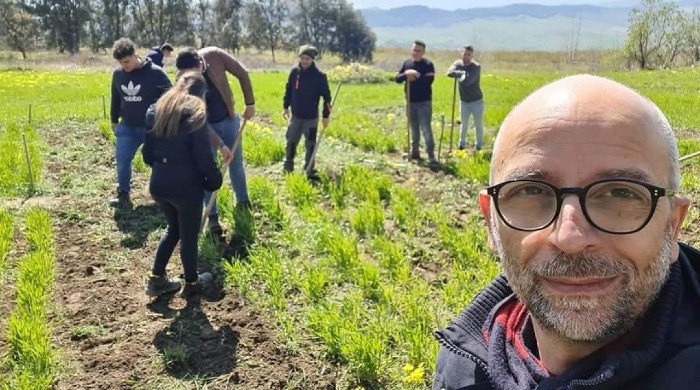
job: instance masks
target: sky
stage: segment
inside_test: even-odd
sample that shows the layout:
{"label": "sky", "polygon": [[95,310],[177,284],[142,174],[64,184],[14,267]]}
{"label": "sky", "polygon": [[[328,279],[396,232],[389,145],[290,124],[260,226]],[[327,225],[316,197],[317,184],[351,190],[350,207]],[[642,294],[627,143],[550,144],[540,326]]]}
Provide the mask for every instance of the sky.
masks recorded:
{"label": "sky", "polygon": [[545,5],[559,5],[564,4],[568,5],[579,4],[602,5],[617,5],[631,2],[624,0],[523,0],[519,1],[507,0],[468,0],[464,1],[446,0],[432,0],[429,2],[418,0],[350,0],[356,9],[375,7],[386,9],[410,5],[428,5],[433,8],[440,8],[450,10],[458,8],[466,9],[480,7],[496,7],[516,3],[533,3]]}

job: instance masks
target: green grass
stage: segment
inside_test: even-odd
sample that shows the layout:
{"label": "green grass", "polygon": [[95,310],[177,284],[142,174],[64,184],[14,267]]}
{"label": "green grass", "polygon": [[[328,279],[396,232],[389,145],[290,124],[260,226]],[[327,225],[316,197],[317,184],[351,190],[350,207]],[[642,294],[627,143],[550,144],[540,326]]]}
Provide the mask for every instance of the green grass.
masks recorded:
{"label": "green grass", "polygon": [[[263,308],[274,321],[285,349],[297,351],[299,340],[309,336],[321,345],[326,361],[343,366],[348,375],[341,387],[420,389],[429,384],[439,347],[431,333],[464,307],[472,296],[497,273],[498,267],[489,254],[484,230],[478,227],[476,218],[468,226],[475,231],[462,239],[462,228],[451,224],[447,218],[438,219],[437,215],[448,215],[444,210],[424,211],[412,191],[396,184],[386,175],[363,166],[350,164],[339,173],[326,174],[319,189],[312,187],[301,175],[286,175],[284,181],[286,192],[282,208],[289,221],[265,241],[255,241],[248,262],[238,261],[224,265],[228,285],[237,289],[244,301]],[[430,283],[422,278],[411,256],[415,251],[426,251],[431,261],[452,267],[469,266],[456,275],[449,272],[442,276],[444,282]],[[256,179],[251,192],[263,205],[279,204],[274,187],[267,179]],[[415,238],[415,231],[433,224],[442,237],[436,248],[422,248]],[[261,212],[259,225],[269,224],[269,213]],[[458,298],[445,301],[446,288]],[[467,273],[469,285],[455,291],[459,283],[465,283]]]}
{"label": "green grass", "polygon": [[285,144],[280,141],[272,132],[271,128],[262,126],[256,123],[248,123],[244,131],[243,152],[246,163],[252,166],[267,166],[282,161],[285,156]]}
{"label": "green grass", "polygon": [[14,233],[14,223],[12,215],[6,211],[0,209],[0,275],[3,272],[8,253],[10,249],[12,244],[12,240]]}
{"label": "green grass", "polygon": [[[0,159],[0,197],[6,197],[26,195],[30,195],[38,190],[43,162],[37,133],[33,127],[28,125],[20,125],[13,123],[4,128],[0,125]],[[25,153],[23,135],[25,136],[27,145],[27,153]],[[29,166],[27,161],[29,157]]]}
{"label": "green grass", "polygon": [[5,366],[9,371],[4,377],[3,388],[14,389],[49,389],[55,379],[57,361],[51,342],[51,330],[47,315],[47,307],[55,274],[54,265],[55,255],[51,222],[47,212],[32,208],[27,214],[25,236],[30,245],[31,251],[19,260],[16,286],[15,307],[9,318],[8,331],[9,354]]}
{"label": "green grass", "polygon": [[[33,118],[36,123],[58,123],[68,120],[93,121],[102,120],[102,95],[106,93],[108,105],[111,75],[107,72],[60,72],[0,71],[0,93],[9,90],[13,98],[0,107],[0,124],[26,123],[29,103],[33,105]],[[401,87],[397,84],[378,84],[374,85],[343,85],[328,133],[363,148],[379,151],[401,150],[404,146],[406,125]],[[646,95],[666,113],[674,128],[700,129],[700,118],[692,114],[696,101],[692,92],[700,81],[700,71],[695,69],[665,72],[607,72],[599,74],[627,84]],[[488,128],[497,128],[509,110],[529,93],[548,82],[566,75],[562,72],[520,73],[516,75],[486,73],[481,78],[486,101],[485,123]],[[280,112],[284,84],[287,74],[283,72],[251,73],[255,90],[266,92],[257,94],[257,111],[279,125],[285,124]],[[436,117],[445,114],[448,132],[451,117],[452,97],[452,79],[438,76],[433,87],[433,110]],[[107,129],[101,123],[98,128],[109,138]],[[231,80],[234,90],[238,90],[237,82]]]}

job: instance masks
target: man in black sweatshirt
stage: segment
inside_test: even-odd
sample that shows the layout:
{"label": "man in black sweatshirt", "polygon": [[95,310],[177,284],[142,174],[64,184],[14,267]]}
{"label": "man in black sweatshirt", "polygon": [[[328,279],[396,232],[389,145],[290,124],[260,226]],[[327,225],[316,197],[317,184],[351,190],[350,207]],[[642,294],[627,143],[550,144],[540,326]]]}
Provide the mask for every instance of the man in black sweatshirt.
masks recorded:
{"label": "man in black sweatshirt", "polygon": [[164,43],[163,45],[159,46],[155,46],[150,49],[148,53],[147,57],[151,59],[152,62],[162,68],[164,68],[165,58],[170,57],[174,51],[172,46],[168,43]]}
{"label": "man in black sweatshirt", "polygon": [[157,101],[160,96],[171,87],[171,82],[161,68],[153,64],[149,58],[141,59],[135,52],[135,45],[129,38],[121,38],[114,43],[113,50],[113,58],[119,62],[120,67],[114,70],[112,78],[111,93],[111,124],[116,140],[115,150],[118,182],[117,197],[109,202],[125,206],[130,205],[130,185],[132,170],[132,161],[138,148],[142,145],[145,135],[145,115],[149,106]]}
{"label": "man in black sweatshirt", "polygon": [[426,44],[418,39],[412,46],[412,58],[404,61],[395,78],[397,83],[410,83],[410,92],[409,101],[410,110],[409,114],[412,140],[411,159],[420,159],[419,149],[420,141],[420,132],[422,131],[430,164],[437,164],[434,153],[434,140],[431,126],[432,114],[432,85],[435,75],[435,70],[432,62],[424,58]]}
{"label": "man in black sweatshirt", "polygon": [[478,152],[483,146],[483,128],[484,106],[483,95],[480,84],[481,65],[473,60],[474,47],[467,45],[464,49],[461,60],[455,61],[448,70],[448,77],[455,78],[459,84],[461,125],[459,149],[464,150],[467,145],[467,135],[470,116],[473,114],[476,132],[476,137],[475,148]]}
{"label": "man in black sweatshirt", "polygon": [[[283,115],[289,122],[287,133],[286,159],[284,165],[284,172],[292,172],[294,168],[294,160],[297,147],[302,135],[304,135],[306,152],[304,168],[310,177],[314,177],[313,164],[310,160],[316,144],[318,121],[318,107],[321,96],[324,101],[323,105],[322,122],[324,128],[328,125],[331,108],[331,96],[327,76],[316,67],[314,60],[318,53],[316,47],[305,45],[299,49],[299,65],[291,70],[288,79],[283,100]],[[289,111],[291,106],[291,120]]]}

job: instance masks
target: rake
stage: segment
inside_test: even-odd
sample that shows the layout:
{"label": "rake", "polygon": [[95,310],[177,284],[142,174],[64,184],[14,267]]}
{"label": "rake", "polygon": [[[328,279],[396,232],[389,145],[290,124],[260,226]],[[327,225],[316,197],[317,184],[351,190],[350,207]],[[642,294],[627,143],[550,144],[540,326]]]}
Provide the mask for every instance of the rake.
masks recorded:
{"label": "rake", "polygon": [[[324,126],[318,134],[318,137],[313,151],[309,161],[306,168],[307,172],[307,176],[311,174],[313,165],[317,154],[320,143],[323,133],[327,126]],[[333,97],[331,101],[330,107],[330,111],[332,111],[340,89],[343,82],[339,82],[337,86]]]}

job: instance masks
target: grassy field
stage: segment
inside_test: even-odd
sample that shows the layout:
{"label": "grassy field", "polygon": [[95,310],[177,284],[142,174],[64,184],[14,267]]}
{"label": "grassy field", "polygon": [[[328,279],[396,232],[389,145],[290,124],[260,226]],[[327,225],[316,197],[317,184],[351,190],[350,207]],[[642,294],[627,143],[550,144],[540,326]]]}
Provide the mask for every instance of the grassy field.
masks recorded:
{"label": "grassy field", "polygon": [[[443,115],[446,123],[442,139],[442,166],[436,171],[401,160],[406,133],[401,87],[394,83],[343,85],[319,154],[320,185],[313,186],[300,174],[283,176],[284,136],[281,102],[286,72],[257,72],[252,75],[259,116],[245,129],[244,148],[253,211],[236,210],[228,184],[220,192],[220,212],[228,232],[229,246],[220,248],[204,238],[201,243],[202,267],[216,274],[218,291],[193,305],[178,298],[164,302],[149,302],[142,289],[164,221],[147,193],[148,170],[138,158],[135,164],[133,210],[114,210],[105,203],[114,190],[113,136],[104,117],[102,96],[109,93],[110,72],[93,70],[56,72],[11,70],[0,72],[0,146],[0,198],[0,274],[11,288],[0,294],[0,306],[0,361],[14,383],[26,383],[29,388],[87,388],[180,389],[201,388],[428,389],[438,348],[431,332],[445,325],[500,271],[486,244],[485,228],[477,212],[476,194],[487,183],[490,152],[448,154],[453,80],[439,76],[434,85],[434,134],[440,136]],[[700,150],[700,119],[692,113],[700,102],[700,72],[690,69],[676,72],[599,73],[634,87],[659,105],[676,129],[683,155]],[[568,72],[486,72],[481,80],[486,98],[487,147],[507,112],[530,91]],[[683,166],[683,191],[694,199],[700,198],[700,167],[693,161]],[[683,240],[700,245],[699,212],[693,208],[684,227]],[[21,134],[29,139],[34,191],[29,191]],[[20,341],[29,328],[36,334],[31,355]],[[172,261],[168,272],[180,274],[180,262]],[[15,232],[23,225],[25,239]]]}

